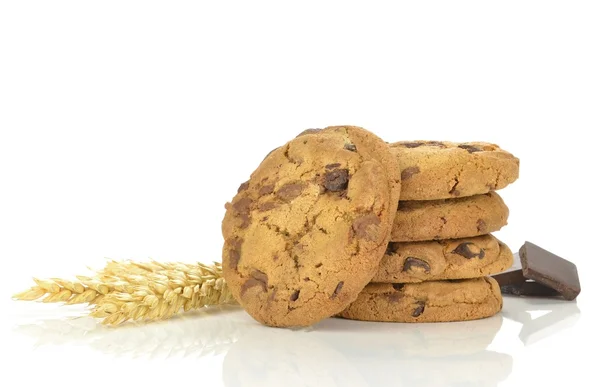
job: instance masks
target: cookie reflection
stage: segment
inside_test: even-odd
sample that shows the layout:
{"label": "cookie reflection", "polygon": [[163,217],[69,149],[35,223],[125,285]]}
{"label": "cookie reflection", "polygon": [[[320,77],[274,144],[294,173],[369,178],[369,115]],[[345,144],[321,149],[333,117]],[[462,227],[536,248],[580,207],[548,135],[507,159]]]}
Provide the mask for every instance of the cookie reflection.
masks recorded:
{"label": "cookie reflection", "polygon": [[303,386],[307,385],[330,386],[344,386],[421,385],[426,386],[471,385],[494,386],[507,377],[512,369],[512,359],[509,355],[485,350],[502,326],[502,317],[498,315],[488,319],[466,322],[434,324],[398,324],[374,323],[329,319],[319,324],[311,331],[299,331],[264,329],[257,329],[244,333],[228,352],[223,363],[223,379],[226,387],[249,386]]}

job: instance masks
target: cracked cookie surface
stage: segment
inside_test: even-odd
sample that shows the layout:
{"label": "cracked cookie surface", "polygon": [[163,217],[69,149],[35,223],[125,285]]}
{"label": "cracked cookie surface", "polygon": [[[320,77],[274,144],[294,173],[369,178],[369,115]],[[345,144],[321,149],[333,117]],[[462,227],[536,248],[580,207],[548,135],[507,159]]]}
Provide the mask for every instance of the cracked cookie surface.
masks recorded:
{"label": "cracked cookie surface", "polygon": [[483,235],[497,231],[507,224],[509,214],[509,210],[500,196],[494,192],[462,198],[425,201],[400,201],[398,207],[392,231],[391,241],[398,242],[437,240],[462,238]]}
{"label": "cracked cookie surface", "polygon": [[483,277],[474,279],[441,281],[434,281],[411,284],[389,284],[371,283],[361,292],[356,300],[338,316],[345,318],[368,321],[401,322],[442,322],[474,320],[491,316],[499,312],[502,308],[502,298],[498,284],[493,278]]}
{"label": "cracked cookie surface", "polygon": [[272,326],[307,326],[340,312],[351,302],[372,278],[385,251],[398,201],[400,186],[398,167],[386,144],[380,139],[366,130],[355,127],[330,127],[322,130],[309,130],[269,154],[252,174],[250,180],[240,186],[238,193],[226,206],[227,210],[222,225],[225,242],[223,248],[223,272],[235,298],[251,316],[261,323]]}
{"label": "cracked cookie surface", "polygon": [[513,255],[509,247],[491,235],[486,235],[477,237],[436,241],[414,242],[390,242],[372,282],[389,283],[414,283],[426,281],[456,279],[476,278],[501,272],[511,267],[513,260]]}
{"label": "cracked cookie surface", "polygon": [[425,141],[405,142],[390,143],[391,152],[396,156],[401,172],[402,186],[401,200],[431,200],[471,196],[501,189],[515,181],[519,175],[519,159],[494,144],[482,142],[455,143],[451,142]]}

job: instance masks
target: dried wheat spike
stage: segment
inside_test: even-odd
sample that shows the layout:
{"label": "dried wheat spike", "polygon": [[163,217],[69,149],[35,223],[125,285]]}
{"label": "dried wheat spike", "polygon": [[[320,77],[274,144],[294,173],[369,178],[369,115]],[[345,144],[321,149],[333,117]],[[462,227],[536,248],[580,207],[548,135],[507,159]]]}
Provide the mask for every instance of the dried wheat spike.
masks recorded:
{"label": "dried wheat spike", "polygon": [[222,268],[220,263],[215,263],[211,266],[202,264],[168,263],[157,262],[109,261],[104,269],[97,272],[93,277],[77,276],[78,282],[74,282],[56,278],[46,280],[34,279],[36,286],[14,296],[18,300],[41,300],[45,302],[63,302],[67,304],[86,303],[93,305],[91,316],[103,318],[103,324],[116,325],[129,320],[159,320],[169,318],[183,310],[188,311],[210,305],[231,304],[235,302],[222,276]]}

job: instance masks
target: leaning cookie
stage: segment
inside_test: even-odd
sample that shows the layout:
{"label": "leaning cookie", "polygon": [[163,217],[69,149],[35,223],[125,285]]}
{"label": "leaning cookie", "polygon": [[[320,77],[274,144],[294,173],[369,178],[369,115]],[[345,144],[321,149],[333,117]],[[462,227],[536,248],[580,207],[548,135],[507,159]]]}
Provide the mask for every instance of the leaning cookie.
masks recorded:
{"label": "leaning cookie", "polygon": [[462,238],[483,235],[499,230],[508,223],[509,210],[500,196],[493,192],[485,194],[462,198],[426,201],[400,201],[394,222],[391,240],[397,242],[436,240]]}
{"label": "leaning cookie", "polygon": [[473,279],[423,282],[414,284],[389,284],[371,283],[361,292],[356,300],[338,316],[345,318],[357,320],[391,322],[442,322],[474,320],[491,316],[499,312],[502,308],[502,299],[499,286],[494,279],[487,277]]}
{"label": "leaning cookie", "polygon": [[485,193],[503,188],[516,180],[519,175],[519,159],[494,144],[481,142],[458,143],[431,141],[417,141],[413,142],[398,142],[389,145],[396,157],[401,171],[402,187],[401,200],[432,200],[470,196]]}
{"label": "leaning cookie", "polygon": [[352,302],[373,276],[386,249],[399,196],[398,167],[386,144],[372,133],[358,127],[332,127],[321,130],[309,131],[270,153],[228,204],[222,228],[225,241],[223,249],[223,274],[235,298],[253,318],[266,325],[284,327],[310,325],[339,312]]}
{"label": "leaning cookie", "polygon": [[485,235],[476,237],[435,241],[415,242],[390,242],[372,282],[391,283],[414,283],[426,281],[476,278],[501,272],[511,267],[513,260],[513,254],[506,245],[491,235]]}

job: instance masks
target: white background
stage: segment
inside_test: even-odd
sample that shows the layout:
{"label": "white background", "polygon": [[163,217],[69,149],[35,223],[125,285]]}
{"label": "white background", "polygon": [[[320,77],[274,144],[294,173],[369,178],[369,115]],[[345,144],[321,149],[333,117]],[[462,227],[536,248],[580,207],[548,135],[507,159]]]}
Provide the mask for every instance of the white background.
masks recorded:
{"label": "white background", "polygon": [[[330,321],[314,329],[311,339],[299,340],[295,332],[261,329],[241,312],[174,322],[118,331],[95,330],[83,341],[60,316],[82,310],[12,302],[9,295],[31,285],[30,277],[68,276],[86,272],[86,266],[103,267],[104,258],[211,262],[220,259],[222,208],[267,153],[307,128],[341,124],[360,125],[389,141],[422,139],[495,142],[521,158],[521,179],[500,193],[511,210],[509,225],[496,235],[515,250],[527,239],[577,263],[583,288],[575,313],[572,304],[560,303],[544,307],[569,321],[565,330],[549,326],[543,339],[526,346],[519,338],[520,325],[507,316],[488,349],[510,355],[513,365],[497,378],[473,356],[455,367],[453,353],[431,363],[418,356],[414,368],[424,375],[440,370],[439,384],[468,384],[462,376],[474,372],[479,384],[519,385],[542,380],[581,384],[593,361],[576,350],[598,344],[597,280],[598,260],[598,134],[600,127],[600,3],[593,1],[520,1],[389,2],[249,2],[4,1],[0,3],[0,254],[4,267],[1,285],[3,352],[10,356],[4,378],[20,376],[26,383],[107,385],[184,383],[194,385],[276,385],[285,376],[291,385],[376,385],[381,381],[412,385],[389,359],[412,359],[410,350],[391,355],[381,331],[407,338],[407,327]],[[227,344],[205,355],[173,356],[167,341],[155,367],[143,345],[160,337],[177,338],[188,351],[202,349],[203,343],[231,338],[244,329],[252,331],[238,347]],[[439,339],[461,334],[440,325],[439,332],[426,328],[431,352],[462,345]],[[356,339],[364,349],[364,357],[354,357],[346,343]],[[253,345],[253,341],[283,343],[293,350],[287,357],[278,346]],[[266,364],[277,364],[269,377],[262,373]],[[393,344],[411,349],[410,339]],[[339,330],[354,333],[338,341]],[[456,381],[444,373],[449,369],[458,375]],[[351,370],[367,366],[358,377]],[[43,336],[49,344],[36,348]],[[133,348],[122,351],[123,341]],[[423,385],[436,384],[425,377]]]}

